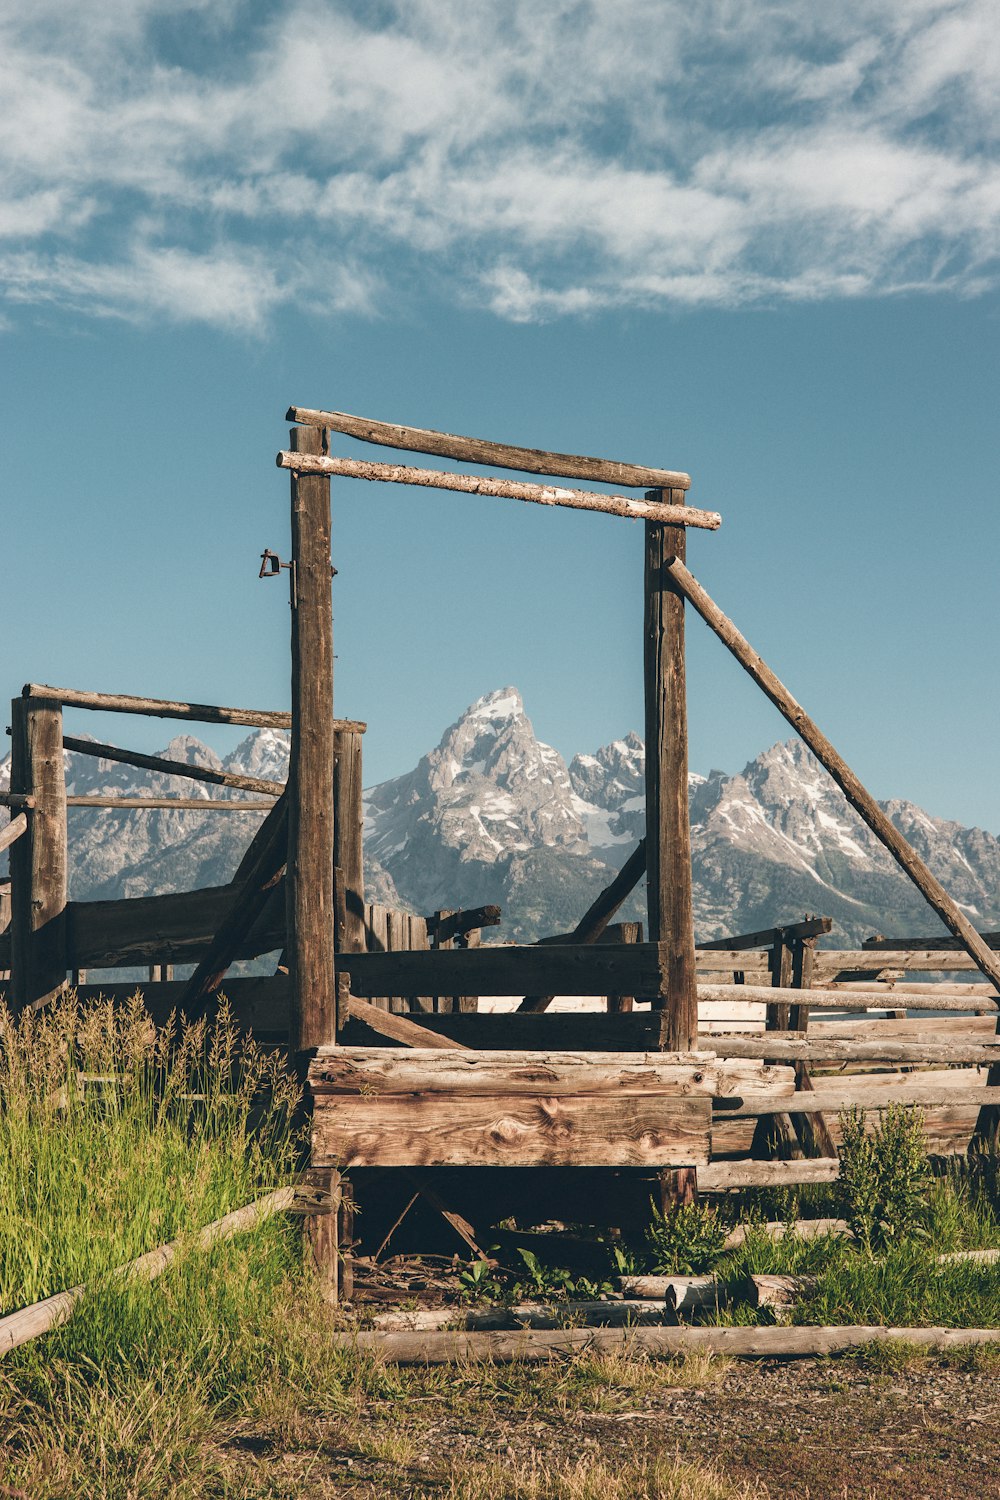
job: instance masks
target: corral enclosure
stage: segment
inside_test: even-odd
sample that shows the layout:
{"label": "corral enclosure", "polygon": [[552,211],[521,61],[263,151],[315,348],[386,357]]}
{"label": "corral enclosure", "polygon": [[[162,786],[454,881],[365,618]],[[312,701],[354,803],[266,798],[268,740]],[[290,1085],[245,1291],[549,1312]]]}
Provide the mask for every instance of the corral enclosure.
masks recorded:
{"label": "corral enclosure", "polygon": [[[0,899],[0,962],[14,1010],[44,1006],[70,982],[85,996],[112,992],[99,971],[137,963],[149,968],[145,1005],[158,1021],[175,1008],[201,1015],[225,992],[243,1026],[288,1051],[308,1084],[313,1116],[310,1184],[331,1207],[306,1219],[308,1235],[332,1295],[351,1296],[351,1249],[381,1250],[418,1201],[453,1248],[476,1255],[500,1219],[634,1225],[649,1216],[651,1195],[663,1204],[748,1186],[830,1180],[837,1175],[838,1112],[853,1105],[875,1112],[890,1099],[924,1105],[931,1149],[947,1154],[995,1131],[1000,1103],[997,1033],[1000,933],[979,934],[807,714],[686,567],[686,529],[718,530],[720,516],[686,504],[690,478],[679,471],[519,448],[294,406],[289,446],[277,460],[291,475],[291,559],[264,553],[261,575],[287,573],[291,607],[291,712],[230,708],[28,684],[12,704],[11,820],[0,839],[11,851],[11,879]],[[362,857],[362,721],[334,717],[331,592],[331,480],[343,476],[598,512],[593,525],[642,521],[647,836],[573,930],[528,946],[490,945],[498,907],[412,915],[367,902]],[[926,899],[951,936],[870,939],[857,951],[818,947],[833,924],[814,916],[695,947],[691,908],[684,630],[689,606],[711,629],[795,728]],[[203,811],[255,807],[267,813],[232,881],[222,888],[119,901],[68,902],[66,807],[185,806],[185,800],[66,797],[64,748],[223,786],[246,799],[196,802]],[[195,767],[66,735],[63,711],[96,710],[290,730],[288,784]],[[330,433],[486,468],[545,476],[546,483],[333,456]],[[613,919],[639,881],[648,893],[648,930]],[[280,950],[273,977],[230,978],[234,962]],[[586,1009],[552,1010],[554,996],[583,996]],[[610,486],[614,493],[554,485],[549,478]],[[196,965],[190,979],[174,980],[173,965]]]}

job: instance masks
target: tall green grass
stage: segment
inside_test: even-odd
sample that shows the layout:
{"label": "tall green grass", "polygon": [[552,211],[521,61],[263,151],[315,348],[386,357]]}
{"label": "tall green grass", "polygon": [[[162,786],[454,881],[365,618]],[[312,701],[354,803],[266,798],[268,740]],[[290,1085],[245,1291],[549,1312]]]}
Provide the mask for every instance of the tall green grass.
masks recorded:
{"label": "tall green grass", "polygon": [[[7,1313],[69,1287],[86,1284],[86,1294],[68,1324],[8,1354],[0,1364],[0,1485],[30,1484],[32,1494],[146,1497],[224,1493],[205,1472],[204,1435],[221,1412],[234,1411],[298,1359],[295,1337],[279,1337],[290,1307],[308,1298],[297,1227],[282,1217],[263,1220],[249,1232],[204,1252],[189,1242],[198,1228],[290,1181],[302,1163],[298,1086],[279,1057],[241,1036],[225,1006],[214,1021],[153,1027],[138,998],[125,1008],[103,1003],[84,1007],[71,994],[48,1011],[13,1020],[0,1011],[0,1313]],[[178,1260],[155,1282],[113,1274],[116,1268],[169,1239],[182,1242]]]}

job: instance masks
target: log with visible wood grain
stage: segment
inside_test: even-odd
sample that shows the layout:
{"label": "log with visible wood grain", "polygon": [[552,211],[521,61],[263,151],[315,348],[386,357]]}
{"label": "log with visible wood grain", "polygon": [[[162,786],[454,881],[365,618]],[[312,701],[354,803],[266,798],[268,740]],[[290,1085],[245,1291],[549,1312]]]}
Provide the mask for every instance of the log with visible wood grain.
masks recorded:
{"label": "log with visible wood grain", "polygon": [[[486,476],[466,475],[417,467],[310,455],[282,450],[277,456],[277,466],[304,475],[321,475],[435,488],[453,492],[516,500],[540,505],[595,512],[632,520],[661,522],[669,518],[670,507],[648,499],[498,479]],[[684,507],[683,525],[700,529],[717,530],[722,519],[718,512]]]}
{"label": "log with visible wood grain", "polygon": [[[643,582],[644,611],[643,624],[647,894],[649,937],[663,946],[664,982],[653,999],[654,1008],[663,1009],[661,1043],[669,1051],[696,1047],[698,1025],[691,872],[684,600],[673,584],[672,564],[686,556],[686,537],[681,524],[660,525],[650,519],[645,526]],[[660,493],[667,514],[660,521],[682,517],[686,511],[683,491],[665,490]],[[689,1183],[682,1188],[687,1193],[694,1191]]]}
{"label": "log with visible wood grain", "polygon": [[[876,990],[869,987],[837,990],[810,989],[805,996],[801,990],[790,987],[774,989],[766,986],[718,984],[700,982],[698,986],[699,1001],[772,1001],[775,996],[786,1003],[806,1006],[810,1009],[843,1011],[847,1012],[894,1009],[965,1011],[977,1008],[962,997],[952,997],[946,992],[936,995],[937,986],[910,989]],[[978,1006],[996,1012],[997,1004],[984,992]],[[987,986],[977,986],[983,992]]]}
{"label": "log with visible wood grain", "polygon": [[797,700],[737,629],[678,558],[668,565],[676,585],[683,594],[805,742],[844,793],[848,801],[875,834],[986,977],[1000,989],[1000,960],[978,933],[969,920]]}
{"label": "log with visible wood grain", "polygon": [[[725,1069],[715,1069],[711,1055],[703,1054],[512,1051],[479,1052],[467,1049],[398,1052],[380,1048],[319,1048],[308,1073],[314,1096],[364,1094],[371,1099],[393,1094],[411,1095],[431,1091],[472,1096],[617,1097],[669,1090],[678,1094],[712,1096],[726,1077]],[[410,1030],[421,1033],[421,1050],[435,1034],[407,1020]]]}
{"label": "log with visible wood grain", "polygon": [[887,1040],[881,1041],[830,1040],[794,1037],[787,1033],[772,1038],[729,1034],[712,1036],[711,1044],[720,1055],[741,1058],[765,1058],[779,1061],[840,1062],[870,1061],[887,1063],[973,1063],[994,1062],[1000,1055],[1000,1044],[975,1042],[910,1043]]}
{"label": "log with visible wood grain", "polygon": [[53,702],[20,697],[11,703],[10,792],[31,797],[34,803],[25,833],[10,846],[11,900],[10,937],[11,941],[10,998],[15,1012],[47,1002],[64,988],[69,967],[66,915],[68,874],[66,789],[61,708]]}
{"label": "log with visible wood grain", "polygon": [[688,489],[691,477],[684,473],[605,459],[557,453],[374,420],[341,412],[291,406],[285,420],[337,432],[374,445],[451,458],[486,466],[618,484],[639,488],[650,486]]}
{"label": "log with visible wood grain", "polygon": [[[334,932],[334,779],[335,759],[330,480],[321,473],[292,470],[290,487],[292,580],[291,641],[291,683],[292,723],[288,780],[288,860],[286,884],[287,947],[292,993],[291,1047],[298,1055],[337,1039],[337,990]],[[294,428],[289,437],[298,457],[320,461],[326,453],[325,434],[313,428]]]}
{"label": "log with visible wood grain", "polygon": [[796,1112],[828,1114],[834,1117],[845,1110],[860,1109],[869,1112],[883,1110],[890,1104],[911,1105],[926,1109],[961,1107],[975,1108],[987,1103],[1000,1103],[1000,1088],[988,1088],[982,1083],[964,1083],[959,1087],[940,1087],[937,1082],[944,1076],[937,1071],[921,1075],[865,1075],[870,1081],[845,1082],[836,1087],[830,1087],[832,1080],[822,1076],[813,1091],[796,1094],[792,1100],[775,1094],[747,1094],[716,1100],[715,1121],[720,1124],[730,1119],[746,1119],[788,1108],[793,1101]]}
{"label": "log with visible wood grain", "polygon": [[569,1355],[597,1353],[675,1358],[695,1352],[747,1358],[787,1358],[828,1356],[874,1343],[902,1343],[933,1350],[1000,1343],[1000,1328],[904,1328],[875,1325],[846,1325],[838,1327],[708,1327],[609,1329],[525,1330],[520,1332],[354,1333],[333,1335],[333,1347],[373,1355],[392,1363],[413,1365],[486,1361],[497,1363],[539,1362]]}

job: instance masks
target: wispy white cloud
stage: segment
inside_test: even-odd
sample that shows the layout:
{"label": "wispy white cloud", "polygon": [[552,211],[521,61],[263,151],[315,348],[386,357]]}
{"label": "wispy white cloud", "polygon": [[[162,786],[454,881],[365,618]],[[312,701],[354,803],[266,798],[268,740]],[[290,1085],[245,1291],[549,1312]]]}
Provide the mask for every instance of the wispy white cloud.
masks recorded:
{"label": "wispy white cloud", "polygon": [[1000,171],[995,156],[1000,39],[991,0],[843,0],[834,8],[799,0],[702,0],[480,0],[290,1],[264,12],[241,0],[83,0],[69,12],[58,0],[44,0],[0,21],[0,244],[0,276],[9,314],[41,302],[102,316],[185,319],[255,332],[283,305],[363,310],[417,285],[521,321],[614,307],[877,295],[918,288],[972,295],[995,282],[1000,228]]}

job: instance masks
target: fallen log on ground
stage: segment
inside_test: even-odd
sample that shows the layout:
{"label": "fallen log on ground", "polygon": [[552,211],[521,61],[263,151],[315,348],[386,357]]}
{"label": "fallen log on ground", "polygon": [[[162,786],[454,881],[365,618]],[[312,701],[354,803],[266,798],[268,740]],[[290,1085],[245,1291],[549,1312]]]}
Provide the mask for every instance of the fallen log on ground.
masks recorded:
{"label": "fallen log on ground", "polygon": [[391,1363],[411,1365],[469,1362],[538,1362],[578,1354],[616,1354],[673,1358],[694,1353],[714,1353],[725,1356],[753,1358],[791,1358],[828,1356],[870,1344],[890,1342],[932,1350],[1000,1343],[1000,1328],[887,1327],[879,1325],[847,1325],[840,1327],[706,1327],[538,1330],[503,1332],[356,1333],[334,1335],[333,1348],[370,1355]]}
{"label": "fallen log on ground", "polygon": [[[194,1248],[205,1249],[222,1240],[231,1238],[280,1212],[295,1211],[314,1213],[325,1206],[299,1187],[287,1187],[278,1190],[217,1220],[198,1231],[190,1242]],[[81,1284],[0,1318],[0,1357],[15,1348],[69,1321],[87,1291],[86,1285]],[[187,1242],[176,1240],[162,1245],[115,1269],[112,1275],[125,1278],[143,1277],[152,1280],[164,1272],[174,1261]]]}

